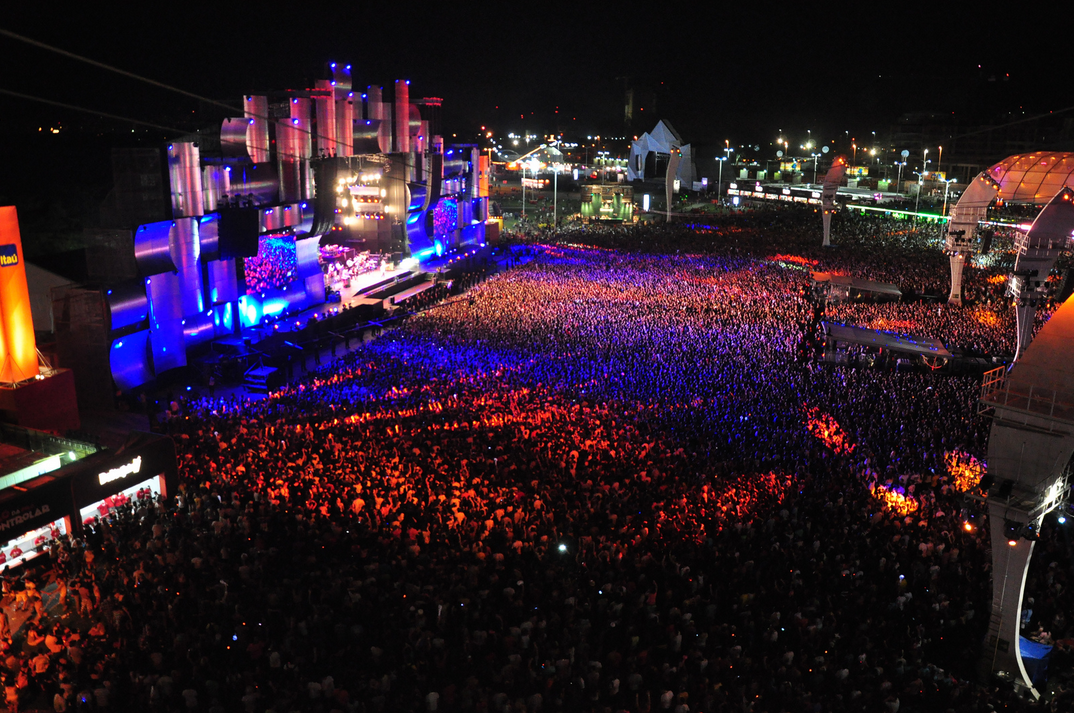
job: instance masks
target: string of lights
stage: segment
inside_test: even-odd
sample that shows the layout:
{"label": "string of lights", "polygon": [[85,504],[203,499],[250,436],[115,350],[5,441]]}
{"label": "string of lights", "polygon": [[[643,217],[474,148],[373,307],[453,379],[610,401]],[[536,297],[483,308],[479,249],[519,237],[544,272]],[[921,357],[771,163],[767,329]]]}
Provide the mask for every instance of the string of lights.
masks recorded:
{"label": "string of lights", "polygon": [[0,93],[22,99],[46,104],[75,111],[86,113],[102,117],[149,127],[168,132],[187,133],[186,130],[161,125],[141,120],[109,113],[98,110],[73,105],[57,101],[0,88]]}

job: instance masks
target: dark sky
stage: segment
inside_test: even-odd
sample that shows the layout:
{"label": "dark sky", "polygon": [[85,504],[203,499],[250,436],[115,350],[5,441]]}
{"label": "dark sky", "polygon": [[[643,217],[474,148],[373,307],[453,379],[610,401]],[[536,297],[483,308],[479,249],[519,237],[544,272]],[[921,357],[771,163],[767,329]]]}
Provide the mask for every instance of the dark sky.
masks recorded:
{"label": "dark sky", "polygon": [[[657,101],[639,115],[634,134],[649,129],[660,117],[672,120],[686,140],[766,143],[781,129],[793,136],[811,128],[816,136],[883,131],[902,113],[915,110],[953,111],[989,119],[1009,111],[1061,109],[1074,102],[1070,70],[1050,21],[1024,4],[1002,14],[984,13],[981,5],[950,3],[735,3],[677,4],[593,3],[438,4],[435,10],[422,9],[423,3],[180,3],[165,5],[144,2],[130,5],[21,3],[5,11],[0,27],[213,98],[237,102],[243,93],[306,86],[333,60],[353,64],[356,87],[411,78],[411,96],[442,96],[445,134],[470,139],[482,123],[502,132],[559,130],[607,134],[621,127],[623,82],[637,88],[640,106]],[[196,102],[0,36],[1,88],[170,126],[199,120]],[[50,120],[76,121],[75,114],[0,95],[0,126],[6,134]],[[962,12],[977,14],[971,22],[960,17]]]}

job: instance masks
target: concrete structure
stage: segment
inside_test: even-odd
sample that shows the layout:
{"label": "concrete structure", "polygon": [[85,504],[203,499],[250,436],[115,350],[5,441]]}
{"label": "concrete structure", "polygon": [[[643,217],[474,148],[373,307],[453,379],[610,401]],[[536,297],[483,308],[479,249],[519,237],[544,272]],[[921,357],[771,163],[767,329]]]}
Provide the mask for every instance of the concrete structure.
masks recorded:
{"label": "concrete structure", "polygon": [[945,250],[949,256],[951,269],[951,286],[948,304],[961,305],[961,288],[962,274],[967,255],[976,254],[979,250],[979,244],[977,239],[979,223],[985,219],[989,207],[999,193],[1000,186],[990,174],[982,172],[966,188],[957,204],[952,208],[945,235]]}
{"label": "concrete structure", "polygon": [[992,612],[981,669],[1010,676],[1018,685],[1033,689],[1020,652],[1020,617],[1025,583],[1036,535],[1045,514],[1061,504],[1069,488],[1071,456],[1074,451],[1074,363],[1069,359],[1070,345],[1074,343],[1074,300],[1069,299],[1054,314],[1009,373],[1002,367],[986,374],[981,397],[982,408],[994,412],[989,441],[986,499],[988,505],[993,563],[993,595]]}

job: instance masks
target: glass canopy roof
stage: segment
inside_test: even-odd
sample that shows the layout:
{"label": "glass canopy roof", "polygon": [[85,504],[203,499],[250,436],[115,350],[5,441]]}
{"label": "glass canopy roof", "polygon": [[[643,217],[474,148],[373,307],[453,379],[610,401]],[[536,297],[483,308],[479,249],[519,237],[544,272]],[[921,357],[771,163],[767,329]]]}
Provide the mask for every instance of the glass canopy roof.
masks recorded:
{"label": "glass canopy roof", "polygon": [[1035,152],[1011,156],[989,168],[988,172],[1000,185],[999,198],[1005,201],[1025,203],[1044,204],[1051,200],[1062,187],[1069,186],[1074,187],[1074,153],[1062,152]]}

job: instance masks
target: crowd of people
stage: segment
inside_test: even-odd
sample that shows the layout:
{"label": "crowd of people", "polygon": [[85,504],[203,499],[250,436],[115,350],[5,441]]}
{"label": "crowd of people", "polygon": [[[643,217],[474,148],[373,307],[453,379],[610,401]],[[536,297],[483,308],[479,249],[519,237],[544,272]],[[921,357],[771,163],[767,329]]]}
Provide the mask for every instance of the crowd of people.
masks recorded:
{"label": "crowd of people", "polygon": [[[86,541],[56,549],[56,577],[87,582],[96,649],[52,654],[47,672],[24,686],[25,696],[62,694],[68,677],[74,706],[157,711],[622,711],[729,712],[1066,710],[1074,693],[1061,686],[1053,700],[1041,704],[976,675],[991,596],[988,525],[965,529],[963,512],[982,516],[953,465],[984,460],[988,426],[976,409],[978,378],[836,366],[814,359],[811,336],[828,307],[812,302],[808,269],[883,270],[875,275],[926,293],[944,277],[928,236],[899,236],[893,224],[877,219],[878,248],[850,239],[833,254],[807,248],[811,212],[771,212],[728,217],[724,225],[577,229],[527,236],[529,258],[261,400],[207,397],[179,404],[168,426],[178,447],[182,485],[174,501],[129,503],[91,529]],[[1048,530],[1045,551],[1030,579],[1041,602],[1026,624],[1063,643],[1072,632],[1063,541]],[[77,628],[45,614],[38,621],[59,642]],[[28,641],[15,640],[24,666],[37,655]]]}
{"label": "crowd of people", "polygon": [[258,254],[254,257],[244,258],[243,263],[247,294],[257,294],[265,291],[282,287],[297,278],[298,272],[297,255],[294,239],[287,236],[282,237],[262,236],[259,241]]}

